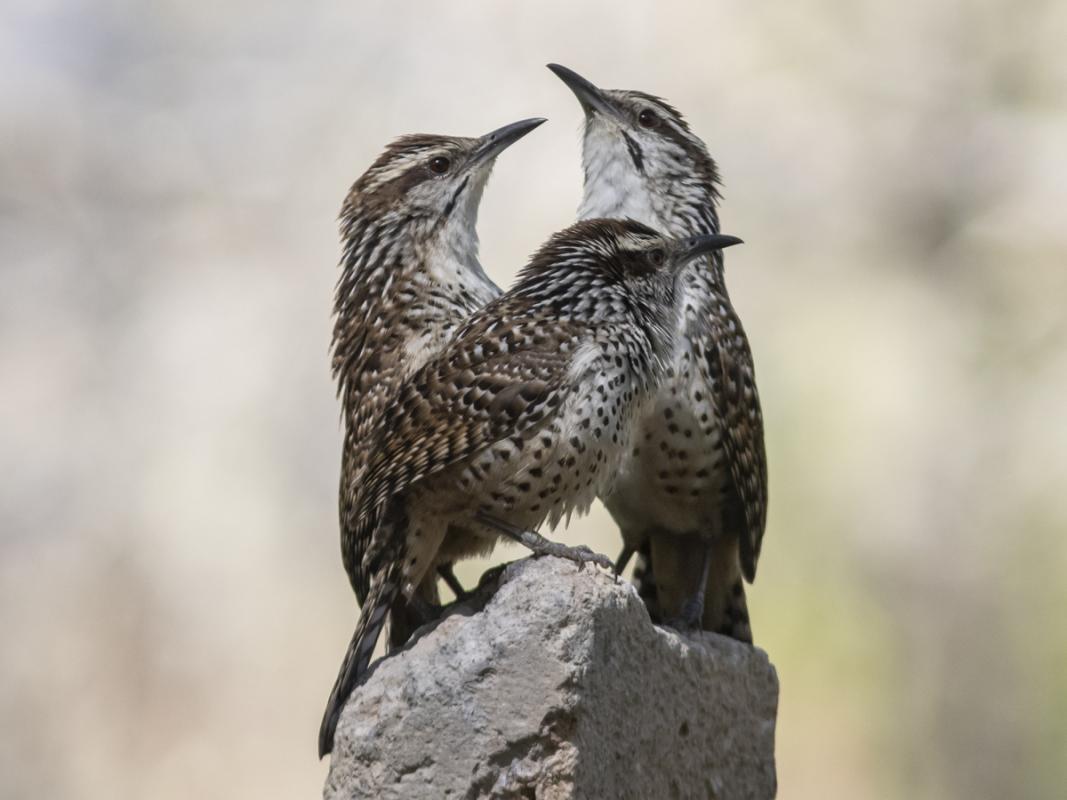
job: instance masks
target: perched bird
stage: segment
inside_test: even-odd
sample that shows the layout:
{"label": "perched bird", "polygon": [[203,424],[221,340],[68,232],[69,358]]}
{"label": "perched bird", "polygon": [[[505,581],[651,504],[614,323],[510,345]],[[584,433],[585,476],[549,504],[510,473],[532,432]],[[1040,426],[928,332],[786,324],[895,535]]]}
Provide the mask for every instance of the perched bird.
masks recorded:
{"label": "perched bird", "polygon": [[553,525],[573,512],[583,513],[597,495],[606,492],[626,451],[636,412],[657,388],[673,351],[677,313],[676,279],[684,264],[701,255],[741,240],[717,235],[671,240],[634,221],[589,220],[553,236],[524,268],[512,289],[473,315],[445,348],[404,383],[382,415],[376,431],[355,517],[359,536],[366,536],[362,568],[371,585],[327,707],[320,731],[320,753],[330,752],[340,709],[365,672],[388,609],[396,595],[412,596],[423,577],[441,563],[489,551],[501,534],[522,538],[546,520]]}
{"label": "perched bird", "polygon": [[[356,534],[356,497],[368,456],[367,439],[402,382],[441,348],[455,329],[473,312],[501,293],[479,264],[476,226],[480,201],[495,160],[502,151],[545,121],[537,117],[510,124],[479,138],[420,135],[405,136],[393,142],[352,187],[341,210],[340,225],[343,248],[341,276],[336,287],[332,366],[343,408],[344,436],[339,497],[342,559],[360,604],[369,589],[369,576],[362,570],[366,545]],[[393,644],[402,644],[419,620],[402,601],[393,612]],[[432,605],[437,599],[436,575],[424,580],[422,599]]]}
{"label": "perched bird", "polygon": [[[767,512],[767,473],[762,416],[749,343],[726,289],[721,251],[689,267],[682,276],[682,309],[669,377],[639,423],[640,431],[612,491],[603,497],[625,540],[619,570],[636,550],[649,562],[635,570],[635,580],[645,580],[640,591],[661,619],[682,627],[704,627],[750,643],[752,638],[742,578],[754,581]],[[641,92],[602,90],[564,66],[548,66],[575,94],[585,111],[583,148],[584,194],[578,217],[630,217],[677,237],[718,232],[719,176],[713,159],[678,111],[660,99]]]}

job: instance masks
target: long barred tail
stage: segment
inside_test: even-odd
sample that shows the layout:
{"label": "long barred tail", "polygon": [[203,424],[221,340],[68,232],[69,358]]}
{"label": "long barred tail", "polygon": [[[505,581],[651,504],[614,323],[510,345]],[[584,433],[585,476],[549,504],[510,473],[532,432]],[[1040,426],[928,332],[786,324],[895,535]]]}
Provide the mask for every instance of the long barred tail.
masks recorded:
{"label": "long barred tail", "polygon": [[753,638],[743,582],[739,574],[732,583],[719,587],[720,598],[715,606],[718,613],[717,617],[709,617],[709,607],[712,603],[705,603],[705,629],[711,630],[749,644],[753,644]]}
{"label": "long barred tail", "polygon": [[319,758],[329,754],[333,750],[334,737],[340,714],[347,700],[366,672],[377,641],[384,625],[391,606],[400,592],[398,564],[373,581],[365,602],[362,607],[360,616],[329,698],[320,727],[319,738]]}
{"label": "long barred tail", "polygon": [[737,537],[719,536],[711,542],[711,563],[705,590],[705,601],[702,626],[705,630],[713,631],[749,644],[753,642],[752,633],[745,594],[740,552],[741,544]]}

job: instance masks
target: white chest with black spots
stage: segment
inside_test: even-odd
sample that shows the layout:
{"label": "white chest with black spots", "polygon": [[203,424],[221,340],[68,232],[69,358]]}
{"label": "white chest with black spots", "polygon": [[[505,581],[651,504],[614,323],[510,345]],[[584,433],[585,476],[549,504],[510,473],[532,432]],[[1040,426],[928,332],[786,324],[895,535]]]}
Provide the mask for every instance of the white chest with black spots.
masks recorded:
{"label": "white chest with black spots", "polygon": [[587,360],[585,373],[557,412],[544,423],[519,436],[496,443],[462,471],[458,481],[463,492],[482,501],[481,510],[526,528],[536,528],[546,520],[552,528],[573,513],[585,513],[595,498],[608,490],[630,445],[626,435],[633,430],[639,400],[631,372],[622,359],[600,357]]}
{"label": "white chest with black spots", "polygon": [[722,498],[727,478],[721,444],[719,423],[712,400],[713,382],[707,371],[701,347],[683,339],[675,353],[672,374],[642,415],[634,441],[624,460],[618,480],[605,503],[625,534],[639,535],[656,530],[683,533],[717,534],[721,525]]}
{"label": "white chest with black spots", "polygon": [[547,520],[551,528],[574,513],[584,514],[596,498],[607,493],[632,445],[628,435],[636,429],[637,416],[648,405],[648,388],[635,386],[633,374],[621,357],[601,356],[582,360],[587,370],[554,415],[522,434],[496,442],[468,463],[438,474],[424,493],[409,504],[412,511],[407,540],[407,557],[404,565],[405,591],[410,591],[434,560],[449,524],[459,524],[484,540],[487,550],[499,536],[498,532],[473,523],[473,516],[478,510],[522,528],[535,530]]}
{"label": "white chest with black spots", "polygon": [[[722,497],[727,478],[721,446],[719,424],[713,402],[714,383],[705,358],[698,320],[713,313],[713,300],[696,271],[705,268],[703,264],[690,265],[683,281],[684,297],[671,373],[639,421],[633,445],[623,460],[619,477],[605,503],[625,535],[640,539],[646,532],[661,531],[714,535],[721,524]],[[678,237],[698,233],[691,221],[675,217],[645,186],[634,183],[636,178],[624,162],[605,160],[590,163],[604,180],[590,181],[587,170],[586,194],[580,210],[580,216],[628,216]]]}

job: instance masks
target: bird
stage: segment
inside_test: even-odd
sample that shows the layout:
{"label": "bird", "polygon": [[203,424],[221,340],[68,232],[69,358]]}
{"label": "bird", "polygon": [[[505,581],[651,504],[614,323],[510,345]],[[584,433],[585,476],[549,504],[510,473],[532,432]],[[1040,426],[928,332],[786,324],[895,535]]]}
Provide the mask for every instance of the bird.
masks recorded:
{"label": "bird", "polygon": [[[638,423],[640,430],[611,493],[602,498],[622,534],[624,547],[617,566],[620,571],[635,552],[641,554],[634,576],[654,618],[684,630],[703,627],[751,644],[752,634],[743,581],[754,582],[766,524],[768,489],[763,419],[749,341],[726,288],[722,252],[713,253],[704,264],[693,263],[682,276],[682,310],[670,373],[655,400]],[[603,90],[565,66],[547,65],[572,91],[585,112],[582,152],[584,187],[578,217],[631,217],[676,237],[718,232],[719,172],[705,145],[676,109],[658,97],[638,91]]]}
{"label": "bird", "polygon": [[[413,596],[421,580],[438,564],[490,551],[500,535],[527,539],[546,520],[551,526],[574,513],[584,513],[598,494],[606,491],[629,444],[634,416],[659,385],[673,350],[678,308],[676,282],[683,265],[705,253],[740,242],[735,236],[714,235],[669,239],[634,221],[587,220],[552,236],[523,268],[511,289],[472,315],[445,348],[414,373],[395,394],[377,426],[356,513],[358,528],[371,544],[362,552],[370,589],[325,711],[320,731],[320,756],[330,751],[341,707],[365,673],[393,597]],[[578,547],[571,555],[581,566],[589,551]]]}
{"label": "bird", "polygon": [[[355,534],[355,502],[368,454],[366,443],[371,431],[402,382],[438,351],[468,315],[502,293],[480,264],[476,221],[482,196],[497,155],[546,121],[538,117],[511,123],[478,138],[418,134],[403,136],[392,142],[350,189],[340,212],[341,273],[335,289],[332,370],[341,402],[344,430],[339,496],[342,561],[359,602],[363,603],[370,584],[362,569],[364,543]],[[401,601],[392,612],[391,644],[401,646],[422,618]],[[436,576],[428,576],[421,593],[429,606],[437,602]],[[442,575],[457,593],[462,592],[446,564]]]}

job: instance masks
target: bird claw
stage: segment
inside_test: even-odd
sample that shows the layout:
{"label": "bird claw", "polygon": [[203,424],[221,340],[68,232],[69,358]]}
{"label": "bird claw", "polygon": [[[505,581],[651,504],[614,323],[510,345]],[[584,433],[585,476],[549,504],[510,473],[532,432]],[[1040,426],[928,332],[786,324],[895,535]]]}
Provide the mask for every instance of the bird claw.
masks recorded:
{"label": "bird claw", "polygon": [[486,570],[481,576],[475,589],[468,593],[468,598],[484,590],[492,585],[497,583],[506,569],[512,562],[505,563],[496,565]]}
{"label": "bird claw", "polygon": [[701,628],[701,624],[703,613],[703,597],[689,599],[683,606],[680,615],[665,622],[665,625],[683,633],[690,633]]}
{"label": "bird claw", "polygon": [[584,545],[570,547],[546,538],[535,531],[526,530],[502,521],[482,511],[476,517],[481,523],[506,535],[528,548],[536,558],[549,555],[573,561],[578,564],[579,570],[584,569],[585,563],[592,562],[606,569],[615,570],[615,565],[610,559]]}
{"label": "bird claw", "polygon": [[666,627],[670,628],[681,634],[688,634],[694,632],[697,628],[697,626],[693,625],[683,617],[676,617],[666,621],[662,624]]}
{"label": "bird claw", "polygon": [[579,572],[584,570],[586,563],[590,562],[607,569],[613,570],[614,566],[613,562],[605,556],[584,545],[572,547],[547,540],[544,544],[534,549],[534,555],[538,557],[549,555],[573,561],[578,565]]}

